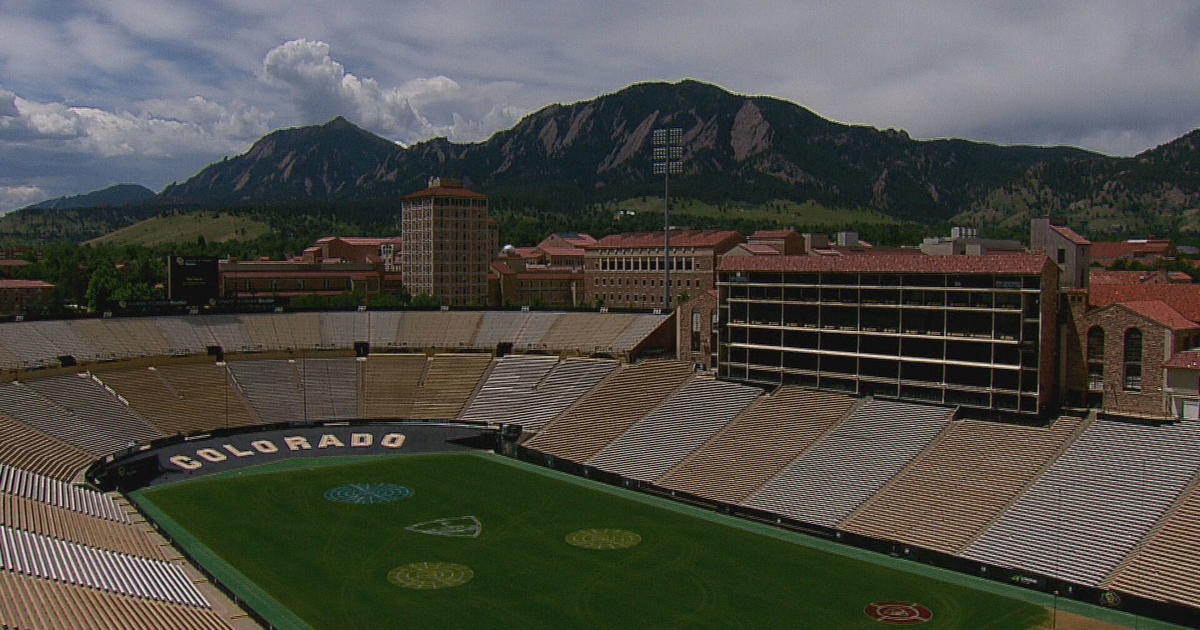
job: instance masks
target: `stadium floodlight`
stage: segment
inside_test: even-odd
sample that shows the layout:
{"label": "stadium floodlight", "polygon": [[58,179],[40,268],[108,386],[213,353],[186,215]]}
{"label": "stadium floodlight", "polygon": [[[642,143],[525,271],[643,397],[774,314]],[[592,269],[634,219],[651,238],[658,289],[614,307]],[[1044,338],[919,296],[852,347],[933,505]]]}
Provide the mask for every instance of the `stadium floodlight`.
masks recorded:
{"label": "stadium floodlight", "polygon": [[665,276],[664,281],[664,308],[669,310],[671,305],[671,278],[670,239],[669,235],[670,225],[669,215],[670,207],[670,175],[683,173],[682,150],[682,128],[659,128],[652,131],[652,144],[653,174],[664,176],[664,253],[663,264]]}

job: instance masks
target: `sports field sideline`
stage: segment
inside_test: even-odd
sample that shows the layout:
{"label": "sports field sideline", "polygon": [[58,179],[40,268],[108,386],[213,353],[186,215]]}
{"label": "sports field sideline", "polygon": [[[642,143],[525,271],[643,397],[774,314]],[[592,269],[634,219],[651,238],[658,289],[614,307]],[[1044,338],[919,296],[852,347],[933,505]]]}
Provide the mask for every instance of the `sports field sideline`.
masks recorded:
{"label": "sports field sideline", "polygon": [[[291,460],[135,492],[132,498],[200,562],[276,626],[288,628],[637,628],[882,628],[888,618],[918,627],[1016,630],[1052,627],[1049,595],[871,553],[574,477],[496,455],[469,453]],[[1060,599],[1058,627],[1178,627]]]}

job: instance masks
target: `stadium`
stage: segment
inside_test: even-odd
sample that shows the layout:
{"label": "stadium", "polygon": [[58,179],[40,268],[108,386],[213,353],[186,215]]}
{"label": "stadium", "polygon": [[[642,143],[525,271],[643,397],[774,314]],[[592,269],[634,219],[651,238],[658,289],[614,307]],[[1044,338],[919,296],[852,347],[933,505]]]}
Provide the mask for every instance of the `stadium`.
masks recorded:
{"label": "stadium", "polygon": [[1132,422],[1089,415],[1000,421],[960,413],[960,407],[846,393],[798,384],[767,385],[717,378],[673,357],[678,324],[670,314],[443,310],[201,315],[0,323],[0,367],[14,377],[0,391],[0,626],[8,629],[522,627],[572,627],[854,628],[912,624],[928,628],[1193,628],[1200,617],[1200,474],[1200,423]]}

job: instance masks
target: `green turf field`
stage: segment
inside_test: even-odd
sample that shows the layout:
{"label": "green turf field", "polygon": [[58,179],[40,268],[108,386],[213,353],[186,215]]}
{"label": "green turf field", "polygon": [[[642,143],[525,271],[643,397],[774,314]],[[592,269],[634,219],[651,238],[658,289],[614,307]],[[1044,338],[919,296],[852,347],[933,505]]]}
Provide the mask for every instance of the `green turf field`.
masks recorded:
{"label": "green turf field", "polygon": [[[420,628],[615,628],[812,628],[891,628],[864,615],[864,607],[878,601],[918,602],[932,610],[933,620],[915,627],[1014,630],[1041,627],[1050,617],[1038,594],[848,548],[555,473],[493,455],[472,453],[290,461],[137,492],[132,496],[211,570],[280,627],[327,629]],[[396,484],[412,490],[412,495],[389,503],[359,504],[328,501],[326,491],[350,484]],[[641,542],[630,548],[598,550],[575,547],[565,541],[573,531],[605,527],[637,533]],[[478,538],[439,536],[404,529],[414,523],[473,515],[483,527]],[[409,585],[443,585],[442,578],[466,583],[439,589],[402,588],[388,579],[393,569],[426,562],[462,565],[428,575],[418,566],[395,579],[423,578]],[[469,519],[452,523],[469,527],[449,533],[470,536]]]}

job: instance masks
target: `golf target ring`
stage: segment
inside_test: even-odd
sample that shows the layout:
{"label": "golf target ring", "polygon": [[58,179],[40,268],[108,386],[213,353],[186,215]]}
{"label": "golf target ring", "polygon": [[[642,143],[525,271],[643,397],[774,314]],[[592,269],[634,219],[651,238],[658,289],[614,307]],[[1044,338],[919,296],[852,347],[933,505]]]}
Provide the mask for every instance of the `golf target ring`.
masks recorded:
{"label": "golf target ring", "polygon": [[332,488],[324,493],[324,498],[329,501],[353,504],[371,504],[386,503],[407,498],[413,494],[412,490],[404,486],[385,483],[367,483],[363,484],[352,484]]}
{"label": "golf target ring", "polygon": [[466,565],[441,562],[417,562],[392,569],[388,574],[388,580],[395,585],[414,590],[430,590],[448,588],[459,586],[471,580],[474,574],[472,569]]}
{"label": "golf target ring", "polygon": [[865,607],[864,612],[867,616],[880,622],[897,625],[914,625],[924,623],[932,619],[932,610],[922,605],[910,602],[873,602]]}

